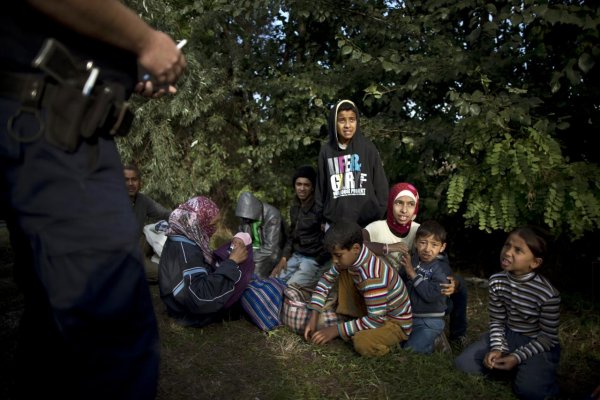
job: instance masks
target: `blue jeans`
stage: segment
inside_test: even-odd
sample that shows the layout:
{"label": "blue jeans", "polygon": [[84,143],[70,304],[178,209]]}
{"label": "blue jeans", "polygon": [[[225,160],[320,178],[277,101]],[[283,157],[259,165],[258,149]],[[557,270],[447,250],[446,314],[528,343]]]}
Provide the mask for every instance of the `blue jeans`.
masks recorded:
{"label": "blue jeans", "polygon": [[305,256],[296,252],[295,252],[289,260],[287,260],[287,269],[281,272],[278,277],[284,280],[288,285],[294,283],[301,286],[308,287],[314,287],[321,276],[317,274],[320,270],[320,266],[313,257]]}
{"label": "blue jeans", "polygon": [[[500,371],[487,369],[483,364],[483,360],[490,349],[488,331],[479,340],[466,348],[455,360],[455,367],[464,372],[474,374],[485,374],[492,378],[514,374],[513,390],[520,399],[535,400],[558,396],[559,390],[556,380],[556,371],[559,365],[560,353],[560,345],[556,346],[549,351],[543,352],[527,359],[515,367],[513,371]],[[532,338],[506,328],[505,333],[510,352],[530,342]]]}
{"label": "blue jeans", "polygon": [[444,319],[441,317],[434,318],[414,317],[413,320],[413,330],[403,348],[409,348],[418,353],[429,354],[434,351],[434,343],[437,336],[443,332],[445,324]]}

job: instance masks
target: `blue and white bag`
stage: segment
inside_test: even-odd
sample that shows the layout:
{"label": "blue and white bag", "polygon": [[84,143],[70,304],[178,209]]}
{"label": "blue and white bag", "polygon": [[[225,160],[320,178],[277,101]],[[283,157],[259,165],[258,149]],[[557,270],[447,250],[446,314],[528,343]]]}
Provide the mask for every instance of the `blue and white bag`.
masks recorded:
{"label": "blue and white bag", "polygon": [[287,287],[282,279],[271,277],[266,279],[260,279],[252,280],[244,291],[240,300],[243,309],[253,322],[263,331],[269,331],[277,327],[282,325],[279,317],[283,302],[283,290]]}

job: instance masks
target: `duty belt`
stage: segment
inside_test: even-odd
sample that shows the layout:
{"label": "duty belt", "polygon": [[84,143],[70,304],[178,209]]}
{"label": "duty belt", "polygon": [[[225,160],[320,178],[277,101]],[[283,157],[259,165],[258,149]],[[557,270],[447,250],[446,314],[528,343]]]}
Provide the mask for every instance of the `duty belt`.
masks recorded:
{"label": "duty belt", "polygon": [[[22,105],[16,114],[10,117],[7,123],[7,131],[13,138],[22,142],[31,142],[39,138],[44,130],[44,122],[39,113],[40,108],[46,106],[51,98],[54,87],[46,84],[45,80],[41,74],[21,74],[9,72],[0,72],[0,97],[8,98],[19,101]],[[18,136],[14,131],[14,122],[24,113],[32,114],[37,120],[39,125],[39,129],[37,133],[29,137]]]}
{"label": "duty belt", "polygon": [[0,72],[0,97],[10,98],[22,102],[38,102],[45,87],[44,77],[40,74],[21,74],[9,72]]}
{"label": "duty belt", "polygon": [[[27,143],[35,141],[45,132],[47,140],[51,143],[69,152],[75,151],[82,138],[90,138],[95,134],[122,135],[126,134],[133,119],[133,114],[128,109],[128,104],[124,98],[124,89],[120,84],[106,85],[97,85],[90,96],[84,96],[78,87],[65,84],[56,83],[45,74],[19,73],[0,71],[0,96],[18,101],[21,105],[17,112],[7,120],[7,129],[10,136],[17,141]],[[17,133],[15,128],[16,120],[27,114],[34,116],[38,122],[40,128],[34,135],[24,136]],[[47,124],[41,116],[39,111],[43,108],[47,109]]]}

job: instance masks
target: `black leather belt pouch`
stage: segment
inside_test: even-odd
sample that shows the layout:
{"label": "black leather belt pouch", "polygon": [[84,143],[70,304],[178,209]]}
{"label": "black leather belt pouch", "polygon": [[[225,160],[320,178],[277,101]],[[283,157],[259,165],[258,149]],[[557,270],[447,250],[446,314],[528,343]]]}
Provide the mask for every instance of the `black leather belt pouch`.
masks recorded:
{"label": "black leather belt pouch", "polygon": [[48,109],[47,140],[54,145],[68,152],[72,152],[76,150],[82,138],[88,139],[96,135],[126,135],[133,120],[133,113],[127,108],[127,104],[124,100],[124,90],[121,85],[114,85],[98,85],[90,96],[84,96],[76,86],[62,85],[56,91]]}
{"label": "black leather belt pouch", "polygon": [[90,120],[96,120],[99,134],[114,136],[124,136],[128,133],[134,118],[134,114],[129,108],[129,104],[125,100],[125,92],[123,86],[115,84],[106,87],[98,94],[96,102],[98,103],[90,114]]}
{"label": "black leather belt pouch", "polygon": [[71,152],[75,151],[79,145],[81,129],[85,116],[93,101],[92,97],[83,95],[80,88],[68,85],[61,85],[55,92],[52,100],[48,105],[46,136],[48,142],[66,151]]}
{"label": "black leather belt pouch", "polygon": [[81,135],[85,138],[89,138],[97,132],[99,128],[110,122],[111,112],[115,100],[116,102],[114,89],[109,86],[103,86],[96,92],[94,92],[94,98],[87,110],[81,125]]}

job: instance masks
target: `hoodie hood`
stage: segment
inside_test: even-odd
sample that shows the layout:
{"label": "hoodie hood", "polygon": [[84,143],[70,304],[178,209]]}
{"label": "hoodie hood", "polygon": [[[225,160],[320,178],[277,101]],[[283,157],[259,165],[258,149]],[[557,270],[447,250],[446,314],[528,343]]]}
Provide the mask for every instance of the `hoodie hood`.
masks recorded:
{"label": "hoodie hood", "polygon": [[341,105],[345,104],[349,104],[352,108],[356,115],[357,121],[355,134],[350,142],[350,146],[354,142],[357,137],[362,137],[360,129],[360,118],[358,109],[353,101],[345,99],[338,102],[335,106],[331,108],[329,115],[328,121],[328,125],[329,143],[337,148],[339,147],[337,135],[337,115],[339,111]]}
{"label": "hoodie hood", "polygon": [[263,206],[262,202],[249,192],[243,192],[240,196],[238,200],[235,213],[237,217],[249,219],[254,221],[258,221],[262,219],[263,210]]}

